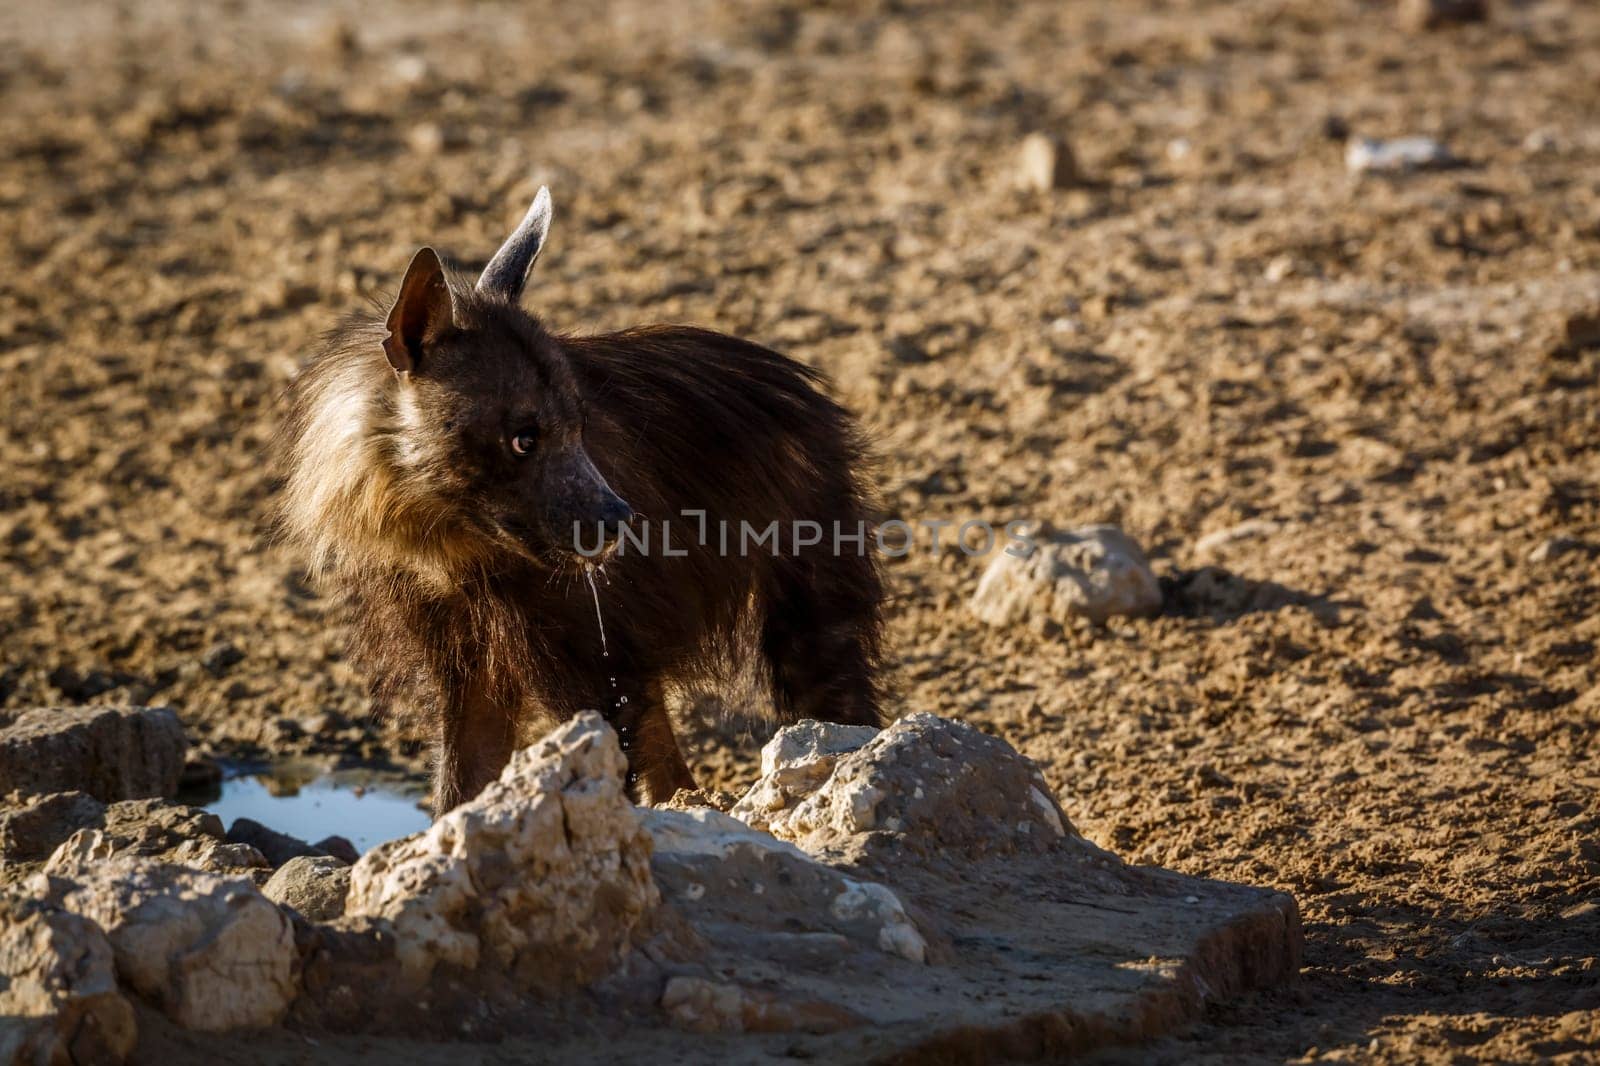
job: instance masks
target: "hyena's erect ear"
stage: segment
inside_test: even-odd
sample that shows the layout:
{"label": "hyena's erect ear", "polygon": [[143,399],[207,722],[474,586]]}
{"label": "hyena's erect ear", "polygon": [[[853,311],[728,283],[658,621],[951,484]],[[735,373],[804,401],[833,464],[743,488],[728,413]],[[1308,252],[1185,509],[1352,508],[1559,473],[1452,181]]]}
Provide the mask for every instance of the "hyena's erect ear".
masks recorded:
{"label": "hyena's erect ear", "polygon": [[541,251],[549,230],[552,216],[551,198],[547,187],[541,186],[523,220],[486,266],[475,285],[478,292],[503,296],[513,303],[520,299],[528,274]]}
{"label": "hyena's erect ear", "polygon": [[387,317],[388,337],[382,342],[389,361],[396,372],[403,375],[413,372],[420,365],[424,347],[451,326],[453,321],[453,304],[441,262],[432,248],[424,247],[415,254],[408,267],[397,298]]}

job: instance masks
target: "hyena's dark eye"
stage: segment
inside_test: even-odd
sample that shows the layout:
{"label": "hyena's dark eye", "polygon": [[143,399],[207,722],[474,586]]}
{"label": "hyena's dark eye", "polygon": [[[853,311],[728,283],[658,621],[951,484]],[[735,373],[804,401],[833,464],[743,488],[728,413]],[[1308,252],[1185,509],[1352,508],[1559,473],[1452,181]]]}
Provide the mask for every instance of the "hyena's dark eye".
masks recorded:
{"label": "hyena's dark eye", "polygon": [[537,430],[530,427],[512,434],[509,440],[513,453],[520,457],[529,455],[534,449],[537,442]]}

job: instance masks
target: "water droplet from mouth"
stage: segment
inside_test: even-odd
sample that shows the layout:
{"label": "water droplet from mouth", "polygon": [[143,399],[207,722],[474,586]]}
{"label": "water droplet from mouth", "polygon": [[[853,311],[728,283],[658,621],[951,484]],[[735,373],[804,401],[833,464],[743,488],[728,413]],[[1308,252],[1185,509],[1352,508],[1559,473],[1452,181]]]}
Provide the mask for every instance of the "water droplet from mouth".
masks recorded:
{"label": "water droplet from mouth", "polygon": [[598,597],[597,587],[594,580],[594,568],[586,567],[584,571],[584,575],[591,591],[602,649],[603,656],[609,658],[609,654],[601,610]]}
{"label": "water droplet from mouth", "polygon": [[[584,575],[590,589],[596,617],[598,631],[602,648],[602,657],[609,660],[609,652],[597,588],[594,578],[596,567],[585,566]],[[607,677],[613,698],[613,710],[618,710],[629,701],[627,696],[617,696],[617,679],[614,675]],[[604,569],[600,566],[599,571],[604,577]]]}

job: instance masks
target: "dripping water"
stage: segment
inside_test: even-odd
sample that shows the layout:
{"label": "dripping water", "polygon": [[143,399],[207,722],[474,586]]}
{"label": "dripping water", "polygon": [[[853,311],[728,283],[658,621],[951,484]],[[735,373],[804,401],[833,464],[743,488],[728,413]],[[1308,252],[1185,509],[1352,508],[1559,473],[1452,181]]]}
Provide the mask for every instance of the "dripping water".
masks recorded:
{"label": "dripping water", "polygon": [[[608,645],[597,588],[594,578],[595,567],[590,566],[584,568],[584,575],[590,589],[596,617],[598,631],[602,649],[602,657],[607,661],[608,681],[612,696],[612,708],[615,712],[628,703],[628,696],[617,694],[617,677],[609,672],[611,668]],[[604,578],[604,570],[600,567],[600,572]]]}
{"label": "dripping water", "polygon": [[590,589],[594,606],[603,656],[609,658],[606,635],[599,601],[597,588],[594,578],[594,567],[584,567],[584,575]]}

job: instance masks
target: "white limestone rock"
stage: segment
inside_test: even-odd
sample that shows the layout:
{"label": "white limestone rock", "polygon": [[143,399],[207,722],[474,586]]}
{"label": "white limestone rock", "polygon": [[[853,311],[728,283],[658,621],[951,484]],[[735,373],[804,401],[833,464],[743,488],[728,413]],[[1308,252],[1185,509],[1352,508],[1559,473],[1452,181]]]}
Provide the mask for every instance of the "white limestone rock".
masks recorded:
{"label": "white limestone rock", "polygon": [[1062,624],[1077,616],[1101,625],[1113,616],[1144,617],[1158,613],[1163,605],[1161,588],[1140,546],[1116,526],[1096,525],[1036,537],[1030,545],[997,552],[980,580],[970,607],[981,620],[996,627],[1020,624],[1032,616],[1043,616]]}
{"label": "white limestone rock", "polygon": [[221,876],[144,859],[121,857],[84,870],[62,897],[63,907],[97,923],[104,931],[114,953],[117,973],[123,985],[152,1002],[181,1027],[212,1031],[271,1026],[282,1019],[297,992],[293,971],[294,939],[290,921],[246,879]]}
{"label": "white limestone rock", "polygon": [[41,1063],[122,1063],[132,1051],[137,1035],[135,1012],[116,984],[112,949],[101,929],[89,920],[38,899],[0,894],[0,1065],[19,1066]]}
{"label": "white limestone rock", "polygon": [[499,779],[475,799],[445,814],[426,832],[373,848],[354,866],[345,914],[389,919],[397,939],[397,956],[407,976],[421,983],[441,964],[465,971],[487,966],[507,972],[521,984],[546,988],[587,984],[610,972],[630,950],[636,931],[655,909],[659,896],[650,875],[650,838],[641,828],[623,788],[625,762],[614,733],[599,715],[587,711],[556,729],[541,742],[515,753]]}

